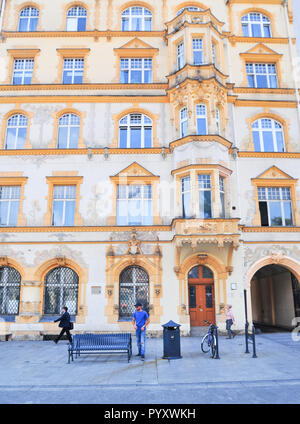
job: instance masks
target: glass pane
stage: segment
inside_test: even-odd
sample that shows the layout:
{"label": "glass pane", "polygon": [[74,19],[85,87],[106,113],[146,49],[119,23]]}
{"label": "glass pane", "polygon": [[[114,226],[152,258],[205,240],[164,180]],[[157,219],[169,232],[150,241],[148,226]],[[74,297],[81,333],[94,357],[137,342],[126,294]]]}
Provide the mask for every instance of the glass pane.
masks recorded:
{"label": "glass pane", "polygon": [[148,148],[152,147],[152,128],[145,128],[144,131],[144,138],[145,138],[144,142],[145,146],[143,147]]}
{"label": "glass pane", "polygon": [[121,70],[120,78],[120,82],[126,84],[129,82],[129,71],[127,70]]}
{"label": "glass pane", "polygon": [[125,18],[122,18],[122,31],[129,31],[129,19]]}
{"label": "glass pane", "polygon": [[266,88],[268,87],[268,83],[267,76],[265,75],[257,75],[257,88]]}
{"label": "glass pane", "polygon": [[212,287],[211,285],[207,285],[206,287],[205,285],[206,302],[206,308],[212,308],[213,306],[212,291]]}
{"label": "glass pane", "polygon": [[292,226],[293,224],[292,211],[291,202],[284,202],[284,208],[285,222],[285,226]]}
{"label": "glass pane", "polygon": [[261,28],[260,24],[253,24],[251,25],[252,29],[252,36],[255,37],[261,37],[261,35],[262,37]]}
{"label": "glass pane", "polygon": [[3,226],[8,225],[8,212],[9,202],[7,201],[0,201],[0,225]]}
{"label": "glass pane", "polygon": [[75,201],[69,201],[65,202],[66,206],[65,207],[65,220],[64,225],[69,226],[73,226],[75,221]]}
{"label": "glass pane", "polygon": [[74,75],[74,84],[81,84],[83,80],[83,71],[81,70],[75,70]]}
{"label": "glass pane", "polygon": [[196,308],[196,286],[189,286],[189,308]]}
{"label": "glass pane", "polygon": [[10,207],[10,213],[8,225],[15,226],[17,226],[18,219],[19,205],[19,201],[12,201]]}
{"label": "glass pane", "polygon": [[202,269],[202,274],[203,278],[211,278],[209,279],[213,278],[213,274],[211,270],[207,267],[203,266]]}
{"label": "glass pane", "polygon": [[120,128],[120,148],[127,148],[127,128]]}
{"label": "glass pane", "polygon": [[117,203],[117,225],[127,225],[127,200],[118,200]]}
{"label": "glass pane", "polygon": [[6,149],[15,149],[16,147],[16,129],[14,128],[7,128],[6,141]]}
{"label": "glass pane", "polygon": [[69,71],[64,71],[63,74],[63,84],[72,84],[72,72],[71,70]]}
{"label": "glass pane", "polygon": [[79,127],[72,127],[70,130],[70,148],[78,148],[79,132]]}
{"label": "glass pane", "polygon": [[197,134],[200,135],[205,135],[207,134],[206,125],[206,119],[204,118],[197,118]]}
{"label": "glass pane", "polygon": [[52,224],[55,226],[59,226],[63,225],[63,201],[54,201],[53,204],[53,213]]}
{"label": "glass pane", "polygon": [[271,226],[282,226],[283,224],[282,220],[281,203],[279,202],[269,202],[269,206],[270,218]]}
{"label": "glass pane", "polygon": [[274,150],[273,136],[272,132],[268,131],[263,131],[262,133],[263,139],[264,151],[267,152],[273,152]]}
{"label": "glass pane", "polygon": [[144,83],[152,83],[152,71],[150,70],[145,70],[144,73]]}
{"label": "glass pane", "polygon": [[243,24],[242,27],[243,32],[243,36],[248,37],[249,37],[249,31],[248,24]]}
{"label": "glass pane", "polygon": [[131,83],[142,83],[142,71],[140,70],[132,70],[131,73]]}
{"label": "glass pane", "polygon": [[129,200],[128,201],[128,224],[131,225],[141,225],[142,223],[142,204],[141,200],[131,199]]}
{"label": "glass pane", "polygon": [[194,51],[194,65],[201,65],[203,62],[203,55],[202,51]]}
{"label": "glass pane", "polygon": [[197,278],[198,280],[199,276],[199,267],[197,266],[193,268],[189,271],[188,276],[188,278]]}
{"label": "glass pane", "polygon": [[141,128],[137,128],[131,127],[130,134],[130,147],[133,148],[141,148]]}
{"label": "glass pane", "polygon": [[85,31],[86,29],[86,18],[79,18],[78,21],[78,31]]}
{"label": "glass pane", "polygon": [[58,148],[67,148],[67,142],[68,132],[68,128],[66,127],[61,127],[59,128],[58,137]]}
{"label": "glass pane", "polygon": [[187,134],[187,121],[185,121],[181,123],[181,137],[185,137]]}
{"label": "glass pane", "polygon": [[152,201],[153,200],[147,199],[143,201],[144,205],[144,209],[143,224],[146,225],[151,225],[153,224]]}
{"label": "glass pane", "polygon": [[209,191],[199,191],[199,214],[200,218],[211,218],[211,192]]}
{"label": "glass pane", "polygon": [[16,149],[23,149],[25,145],[26,139],[27,128],[19,128],[18,132],[17,143]]}
{"label": "glass pane", "polygon": [[254,76],[252,75],[248,75],[247,80],[248,78],[248,86],[252,88],[255,87],[255,83]]}
{"label": "glass pane", "polygon": [[253,131],[253,139],[254,147],[254,151],[259,152],[261,151],[260,143],[260,139],[259,132],[257,131]]}
{"label": "glass pane", "polygon": [[190,193],[186,193],[182,195],[182,204],[183,210],[182,212],[183,218],[187,218],[191,216],[191,208],[190,210],[191,197]]}
{"label": "glass pane", "polygon": [[269,77],[270,81],[270,88],[277,88],[277,77],[274,75],[272,75]]}
{"label": "glass pane", "polygon": [[284,148],[283,135],[281,132],[277,132],[276,134],[277,144],[277,151],[280,152],[284,152]]}
{"label": "glass pane", "polygon": [[19,25],[19,30],[20,32],[24,32],[27,31],[28,25],[28,18],[22,18],[21,20],[20,18]]}
{"label": "glass pane", "polygon": [[75,17],[68,17],[67,20],[67,31],[77,31],[77,18]]}
{"label": "glass pane", "polygon": [[264,37],[269,37],[267,38],[271,37],[271,35],[270,26],[268,25],[264,25]]}

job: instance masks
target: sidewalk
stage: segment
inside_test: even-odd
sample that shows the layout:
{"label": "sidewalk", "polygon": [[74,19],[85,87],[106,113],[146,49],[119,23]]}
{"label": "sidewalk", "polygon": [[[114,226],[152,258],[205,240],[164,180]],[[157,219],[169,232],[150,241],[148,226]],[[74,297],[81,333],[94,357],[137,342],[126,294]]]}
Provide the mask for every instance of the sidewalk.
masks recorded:
{"label": "sidewalk", "polygon": [[[135,338],[133,338],[133,355],[129,364],[126,355],[84,355],[68,364],[67,341],[60,341],[57,346],[51,341],[12,341],[0,343],[0,403],[26,403],[30,389],[32,396],[30,403],[44,402],[32,394],[39,389],[39,393],[51,391],[53,400],[63,391],[87,390],[86,398],[82,395],[81,400],[85,403],[95,403],[97,398],[96,391],[101,388],[103,403],[105,389],[110,394],[115,403],[125,402],[131,391],[138,386],[153,394],[152,402],[156,399],[161,403],[171,401],[162,395],[176,390],[178,404],[184,400],[182,393],[189,390],[194,393],[194,400],[190,399],[191,403],[202,403],[205,399],[203,390],[214,389],[215,395],[219,389],[221,397],[217,402],[222,403],[229,402],[225,395],[229,387],[241,392],[241,388],[267,387],[271,389],[270,398],[275,404],[283,402],[288,393],[279,388],[283,386],[293,389],[294,398],[287,397],[286,402],[300,403],[300,363],[299,359],[300,342],[293,342],[290,333],[274,333],[256,335],[257,351],[257,359],[252,358],[252,346],[249,345],[250,354],[245,354],[245,338],[241,335],[229,340],[223,336],[219,336],[219,349],[220,359],[211,359],[209,355],[201,352],[200,337],[181,337],[181,359],[173,360],[163,360],[163,338],[147,338],[145,363],[135,356],[136,350]],[[239,404],[239,398],[231,401]],[[110,401],[108,393],[106,403]],[[152,400],[147,397],[145,403]],[[90,390],[94,387],[94,395]],[[278,394],[273,391],[278,388]],[[45,401],[50,402],[48,397]]]}

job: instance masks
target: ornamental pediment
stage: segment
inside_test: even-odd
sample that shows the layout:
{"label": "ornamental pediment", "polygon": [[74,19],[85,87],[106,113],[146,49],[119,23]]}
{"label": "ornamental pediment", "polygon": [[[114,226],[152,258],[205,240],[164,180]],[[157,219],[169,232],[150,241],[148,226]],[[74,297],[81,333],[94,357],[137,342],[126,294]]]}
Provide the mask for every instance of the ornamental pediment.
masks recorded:
{"label": "ornamental pediment", "polygon": [[132,40],[131,40],[119,48],[118,50],[121,49],[153,49],[155,48],[140,39],[136,37]]}
{"label": "ornamental pediment", "polygon": [[293,179],[293,177],[292,177],[277,167],[276,166],[272,166],[272,167],[268,169],[258,176],[255,178],[260,179]]}
{"label": "ornamental pediment", "polygon": [[247,51],[243,53],[241,53],[241,55],[246,54],[262,54],[277,55],[281,55],[262,43],[258,43],[260,44],[257,44],[253,47]]}
{"label": "ornamental pediment", "polygon": [[136,162],[133,163],[114,176],[117,177],[155,177],[154,174],[153,174],[145,168]]}

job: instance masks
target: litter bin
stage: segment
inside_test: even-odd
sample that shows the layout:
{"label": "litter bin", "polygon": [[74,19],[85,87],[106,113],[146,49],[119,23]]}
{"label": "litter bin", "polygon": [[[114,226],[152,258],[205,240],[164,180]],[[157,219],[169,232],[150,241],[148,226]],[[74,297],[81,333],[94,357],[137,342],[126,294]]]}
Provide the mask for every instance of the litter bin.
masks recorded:
{"label": "litter bin", "polygon": [[177,359],[181,358],[180,345],[180,325],[171,320],[167,324],[162,325],[163,329],[163,359]]}

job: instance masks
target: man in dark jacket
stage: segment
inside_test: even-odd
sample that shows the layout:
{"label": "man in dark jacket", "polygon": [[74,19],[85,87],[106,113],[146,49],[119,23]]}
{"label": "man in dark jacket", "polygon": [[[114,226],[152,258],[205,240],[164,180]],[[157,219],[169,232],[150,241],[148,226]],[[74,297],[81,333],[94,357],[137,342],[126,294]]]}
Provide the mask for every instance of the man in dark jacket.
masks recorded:
{"label": "man in dark jacket", "polygon": [[53,341],[57,344],[60,339],[65,332],[66,332],[66,334],[70,343],[72,343],[72,339],[69,329],[70,331],[70,316],[68,312],[67,313],[68,308],[66,306],[62,308],[62,316],[57,319],[53,321],[56,322],[60,321],[59,325],[62,329],[60,335]]}

